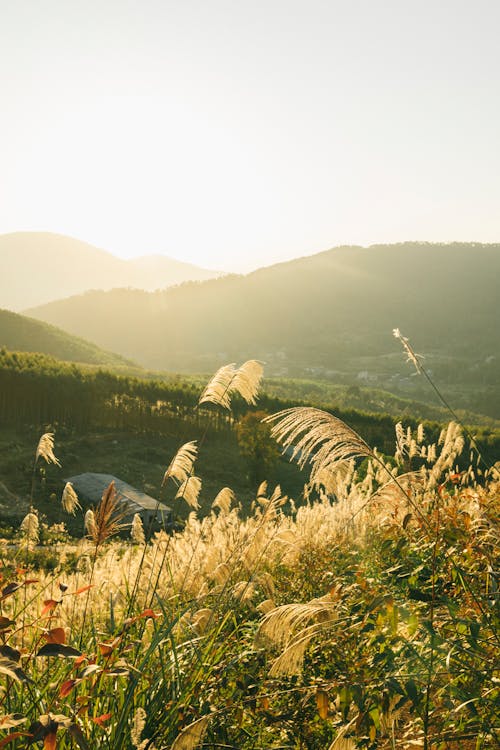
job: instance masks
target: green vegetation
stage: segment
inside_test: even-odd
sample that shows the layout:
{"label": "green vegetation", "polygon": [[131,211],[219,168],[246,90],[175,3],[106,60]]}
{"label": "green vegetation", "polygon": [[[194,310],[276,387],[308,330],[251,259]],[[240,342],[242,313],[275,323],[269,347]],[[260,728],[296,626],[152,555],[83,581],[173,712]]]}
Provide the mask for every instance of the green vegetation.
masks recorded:
{"label": "green vegetation", "polygon": [[[191,512],[184,529],[169,536],[160,532],[147,544],[136,528],[133,543],[115,541],[121,514],[111,484],[87,525],[88,536],[77,543],[55,542],[62,529],[54,529],[46,560],[35,546],[40,530],[35,504],[22,523],[18,548],[1,547],[2,585],[0,600],[0,686],[5,686],[0,731],[1,746],[35,744],[49,750],[104,748],[131,750],[194,750],[200,748],[311,750],[486,750],[500,744],[498,651],[500,643],[500,605],[498,593],[500,498],[499,472],[482,474],[477,462],[455,470],[466,445],[459,425],[451,424],[436,441],[422,429],[395,429],[396,452],[390,460],[374,450],[345,423],[327,412],[301,407],[273,415],[272,436],[310,469],[310,501],[297,509],[278,489],[260,487],[249,516],[242,518],[229,491],[224,489],[203,519]],[[164,476],[165,493],[193,509],[198,498],[186,488],[194,478],[197,451],[187,444],[178,449]],[[250,401],[244,367],[228,377],[215,374],[210,399],[214,410],[219,411],[231,388]],[[51,436],[44,435],[38,444],[36,466],[55,467]],[[200,450],[213,436],[206,431],[200,438]],[[224,465],[218,466],[218,476],[225,485]],[[59,563],[53,571],[55,549]]]}
{"label": "green vegetation", "polygon": [[5,310],[0,310],[0,347],[23,352],[37,352],[50,355],[61,360],[90,364],[102,365],[112,368],[134,368],[134,364],[118,355],[101,349],[95,345],[83,339],[75,337],[56,327],[22,315]]}
{"label": "green vegetation", "polygon": [[[195,407],[201,387],[195,381],[142,379],[62,362],[45,355],[10,352],[4,349],[0,354],[0,520],[5,524],[16,522],[28,507],[27,493],[31,474],[31,447],[39,431],[55,430],[64,472],[48,466],[37,479],[37,491],[41,510],[50,524],[58,521],[58,511],[53,496],[60,496],[63,478],[87,471],[111,473],[155,497],[166,458],[175,452],[184,438],[202,439],[205,434],[209,436],[200,455],[199,463],[205,477],[203,513],[220,488],[221,466],[225,469],[226,482],[233,488],[244,508],[248,510],[258,482],[263,478],[282,486],[284,492],[300,501],[306,477],[284,459],[274,462],[275,450],[266,442],[266,456],[248,435],[240,448],[234,427],[246,419],[255,425],[251,407],[238,397],[233,398],[232,413],[225,414],[209,405]],[[394,449],[394,424],[400,419],[383,414],[375,415],[352,409],[338,409],[334,403],[316,401],[317,405],[339,416],[350,424],[383,453],[390,455]],[[490,465],[500,457],[500,432],[485,426],[473,429]],[[257,409],[268,414],[292,406],[296,402],[261,393]],[[436,422],[426,422],[429,438],[437,439],[440,427]],[[80,533],[78,522],[68,519],[69,530]],[[416,419],[405,419],[406,424],[416,427]]]}
{"label": "green vegetation", "polygon": [[274,376],[327,379],[346,385],[366,385],[389,391],[395,395],[429,403],[429,391],[404,362],[390,331],[398,325],[426,357],[426,364],[456,407],[500,418],[499,368],[500,332],[497,322],[497,279],[500,275],[500,249],[498,245],[407,243],[366,247],[342,247],[240,276],[231,276],[152,293],[121,289],[108,292],[94,292],[53,303],[30,311],[34,316],[60,326],[153,369],[199,372],[214,371],[222,361],[242,361],[251,354],[266,363],[266,374]]}

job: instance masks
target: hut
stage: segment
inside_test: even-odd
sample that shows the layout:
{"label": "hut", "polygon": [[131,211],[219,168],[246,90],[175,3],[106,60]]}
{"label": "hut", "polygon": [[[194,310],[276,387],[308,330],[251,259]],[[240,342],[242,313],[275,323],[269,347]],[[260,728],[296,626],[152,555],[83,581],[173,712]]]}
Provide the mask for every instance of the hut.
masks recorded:
{"label": "hut", "polygon": [[113,475],[87,472],[66,479],[65,481],[70,482],[82,503],[86,505],[98,505],[105,491],[109,486],[114,481],[117,499],[125,513],[123,524],[127,525],[131,523],[134,515],[139,513],[145,529],[172,528],[174,520],[172,509],[154,498],[137,489]]}

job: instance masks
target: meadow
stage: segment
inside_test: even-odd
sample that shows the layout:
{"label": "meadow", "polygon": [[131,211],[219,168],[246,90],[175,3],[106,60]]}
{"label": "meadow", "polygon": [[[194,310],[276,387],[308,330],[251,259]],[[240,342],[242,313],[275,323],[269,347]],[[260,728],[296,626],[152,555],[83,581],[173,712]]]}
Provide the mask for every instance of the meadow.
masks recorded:
{"label": "meadow", "polygon": [[[422,426],[396,426],[394,456],[378,452],[342,420],[329,412],[304,406],[282,410],[265,421],[277,443],[307,474],[306,499],[298,503],[264,481],[244,514],[230,487],[221,487],[204,518],[197,514],[203,477],[197,477],[197,456],[211,436],[208,425],[197,441],[182,444],[164,470],[162,489],[188,510],[182,531],[150,534],[136,517],[129,541],[118,535],[124,519],[111,484],[98,507],[85,513],[86,534],[80,541],[55,535],[50,549],[57,552],[57,569],[46,569],[38,547],[39,521],[35,502],[21,525],[16,546],[6,542],[2,548],[0,612],[0,747],[15,747],[186,750],[196,748],[349,750],[422,747],[426,750],[495,748],[500,744],[499,593],[500,478],[497,466],[485,466],[470,434],[454,421],[432,441]],[[261,365],[251,360],[238,368],[227,366],[218,371],[198,400],[204,408],[230,415],[234,396],[254,404],[262,375]],[[54,465],[58,451],[50,434],[44,434],[36,447],[33,475],[39,465]],[[66,486],[59,515],[79,513],[78,500]]]}

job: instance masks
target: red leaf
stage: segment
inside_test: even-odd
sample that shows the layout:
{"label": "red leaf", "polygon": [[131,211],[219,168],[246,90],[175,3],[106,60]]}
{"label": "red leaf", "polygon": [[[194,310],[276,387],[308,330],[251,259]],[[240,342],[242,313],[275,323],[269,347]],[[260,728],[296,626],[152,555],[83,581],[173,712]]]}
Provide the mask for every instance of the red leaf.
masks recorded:
{"label": "red leaf", "polygon": [[94,586],[91,584],[80,588],[74,592],[71,593],[74,595],[78,595],[87,591]]}
{"label": "red leaf", "polygon": [[74,662],[75,667],[79,666],[85,661],[87,657],[86,654],[82,654],[82,655],[76,658]]}
{"label": "red leaf", "polygon": [[102,715],[98,717],[92,717],[92,721],[98,725],[98,726],[102,726],[111,718],[112,714],[113,713],[108,713]]}
{"label": "red leaf", "polygon": [[34,584],[39,582],[39,579],[26,579],[23,583],[23,585],[27,585]]}
{"label": "red leaf", "polygon": [[58,627],[50,630],[45,633],[44,637],[47,643],[60,644],[65,644],[66,640],[66,637],[64,629],[60,627]]}
{"label": "red leaf", "polygon": [[151,618],[156,619],[162,615],[156,613],[151,609],[145,609],[139,616],[139,617],[144,618]]}
{"label": "red leaf", "polygon": [[61,684],[59,691],[59,697],[63,698],[68,696],[78,681],[75,679],[70,679]]}
{"label": "red leaf", "polygon": [[114,642],[109,644],[107,643],[99,643],[98,646],[100,652],[102,656],[107,656],[111,655],[116,645]]}
{"label": "red leaf", "polygon": [[26,732],[12,732],[0,741],[0,748],[6,747],[9,743],[21,737],[31,737],[32,735]]}
{"label": "red leaf", "polygon": [[48,599],[43,602],[44,606],[42,610],[41,615],[42,617],[49,612],[51,612],[57,605],[61,603],[61,601],[56,600],[52,599]]}
{"label": "red leaf", "polygon": [[47,734],[44,739],[44,744],[43,746],[44,750],[56,750],[56,733],[50,732],[52,733]]}

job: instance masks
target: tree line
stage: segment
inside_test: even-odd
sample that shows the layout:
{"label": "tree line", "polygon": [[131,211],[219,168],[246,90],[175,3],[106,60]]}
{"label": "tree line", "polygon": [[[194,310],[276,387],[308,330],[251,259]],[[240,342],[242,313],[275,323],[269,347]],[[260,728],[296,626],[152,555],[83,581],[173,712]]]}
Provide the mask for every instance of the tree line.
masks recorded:
{"label": "tree line", "polygon": [[[193,437],[205,429],[218,431],[231,429],[250,409],[245,402],[237,397],[233,401],[231,414],[212,406],[197,407],[201,388],[191,383],[177,381],[173,383],[116,374],[107,370],[87,367],[61,361],[44,354],[13,352],[1,347],[0,352],[0,420],[6,424],[63,425],[83,431],[92,428],[128,429],[170,434],[188,421],[191,425]],[[343,410],[322,406],[351,426],[370,444],[391,455],[394,449],[394,425],[397,420],[390,416],[369,414],[352,409]],[[500,458],[500,433],[483,428],[476,433],[491,462]],[[258,409],[269,414],[298,404],[264,393],[259,396]],[[426,423],[430,439],[439,434],[440,424]],[[405,424],[415,427],[417,421],[405,418]]]}

